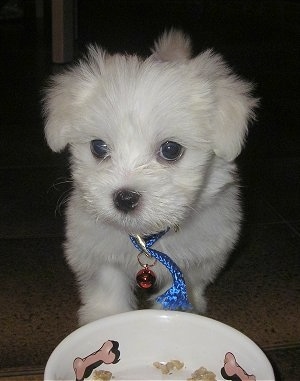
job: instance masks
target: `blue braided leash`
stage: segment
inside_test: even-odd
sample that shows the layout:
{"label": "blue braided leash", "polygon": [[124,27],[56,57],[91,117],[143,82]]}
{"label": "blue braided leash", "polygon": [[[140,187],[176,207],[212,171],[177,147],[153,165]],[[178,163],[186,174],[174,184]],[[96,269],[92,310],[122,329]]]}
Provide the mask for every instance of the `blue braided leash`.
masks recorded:
{"label": "blue braided leash", "polygon": [[160,262],[168,269],[172,276],[173,280],[173,285],[163,294],[157,297],[156,302],[161,303],[164,309],[175,310],[189,310],[193,308],[188,299],[186,285],[182,272],[176,264],[170,257],[165,254],[151,248],[155,242],[163,236],[169,229],[164,231],[150,236],[143,239],[144,247],[141,246],[139,240],[133,236],[129,236],[133,244],[137,250],[141,251],[145,251],[149,254],[154,258]]}

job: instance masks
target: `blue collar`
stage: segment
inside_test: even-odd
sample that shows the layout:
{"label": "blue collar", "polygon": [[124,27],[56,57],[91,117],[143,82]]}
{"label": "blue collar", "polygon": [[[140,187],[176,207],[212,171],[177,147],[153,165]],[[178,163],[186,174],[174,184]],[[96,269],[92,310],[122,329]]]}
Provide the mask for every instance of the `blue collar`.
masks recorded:
{"label": "blue collar", "polygon": [[139,236],[129,236],[133,244],[137,250],[144,252],[157,260],[163,264],[167,268],[171,274],[173,279],[173,285],[163,294],[157,297],[156,302],[161,303],[164,309],[175,310],[189,310],[193,308],[188,299],[186,284],[182,272],[176,264],[170,257],[165,254],[151,248],[155,242],[159,240],[169,229],[161,232],[153,235],[142,238]]}

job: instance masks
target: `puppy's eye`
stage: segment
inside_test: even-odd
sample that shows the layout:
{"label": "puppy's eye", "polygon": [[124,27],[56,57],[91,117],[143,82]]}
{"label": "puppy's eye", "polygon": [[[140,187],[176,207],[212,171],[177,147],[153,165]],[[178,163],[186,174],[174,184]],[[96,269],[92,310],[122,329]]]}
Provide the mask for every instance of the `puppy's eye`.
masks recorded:
{"label": "puppy's eye", "polygon": [[171,141],[165,141],[161,146],[159,152],[159,156],[165,160],[170,161],[174,161],[180,158],[183,153],[184,150],[182,146],[178,143]]}
{"label": "puppy's eye", "polygon": [[107,145],[103,140],[97,139],[96,140],[92,140],[90,144],[91,150],[92,153],[95,157],[104,159],[105,158],[109,155],[109,149]]}

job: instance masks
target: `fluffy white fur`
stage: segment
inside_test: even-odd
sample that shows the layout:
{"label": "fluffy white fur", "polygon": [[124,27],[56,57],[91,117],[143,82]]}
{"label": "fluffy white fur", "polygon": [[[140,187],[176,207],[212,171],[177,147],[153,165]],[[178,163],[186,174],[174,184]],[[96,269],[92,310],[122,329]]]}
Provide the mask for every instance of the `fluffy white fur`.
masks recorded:
{"label": "fluffy white fur", "polygon": [[[241,218],[235,165],[233,161],[240,152],[246,136],[248,123],[253,117],[257,101],[250,95],[251,85],[234,75],[219,55],[209,50],[191,59],[191,40],[180,31],[172,30],[165,33],[154,45],[151,56],[146,59],[125,55],[110,55],[96,46],[90,47],[86,58],[62,74],[54,77],[45,97],[46,139],[52,150],[59,151],[68,146],[71,153],[71,165],[74,188],[68,204],[65,251],[67,260],[78,280],[82,305],[79,312],[80,325],[102,317],[138,308],[134,292],[136,272],[141,268],[137,260],[137,253],[127,234],[148,235],[179,224],[179,232],[170,231],[154,246],[170,256],[183,271],[195,313],[204,313],[206,305],[204,291],[225,263],[238,237]],[[123,188],[135,190],[142,195],[137,208],[127,214],[118,210],[113,203],[113,192]],[[184,154],[175,162],[167,162],[158,156],[161,144],[168,140],[178,142],[185,148]],[[97,159],[91,154],[90,143],[92,139],[102,139],[110,148],[109,156],[104,160]],[[155,267],[160,294],[171,286],[171,277],[166,268],[158,263]],[[154,308],[161,308],[154,303]]]}

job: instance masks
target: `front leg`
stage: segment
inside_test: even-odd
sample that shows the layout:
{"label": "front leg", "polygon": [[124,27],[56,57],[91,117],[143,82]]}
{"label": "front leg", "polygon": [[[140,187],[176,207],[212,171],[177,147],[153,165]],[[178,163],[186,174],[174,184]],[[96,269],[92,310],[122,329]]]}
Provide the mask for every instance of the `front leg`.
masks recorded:
{"label": "front leg", "polygon": [[80,285],[80,293],[82,305],[78,312],[79,316],[79,324],[83,325],[103,317],[129,311],[136,309],[136,299],[133,290],[134,286],[133,282],[126,273],[116,266],[107,264],[102,266],[91,274],[92,275],[87,274],[79,279]]}
{"label": "front leg", "polygon": [[193,312],[201,315],[205,315],[207,308],[207,303],[205,293],[207,286],[215,279],[218,272],[221,267],[221,265],[218,267],[213,260],[207,260],[199,266],[195,266],[186,270],[185,277],[186,282],[187,282],[190,301],[194,307]]}

